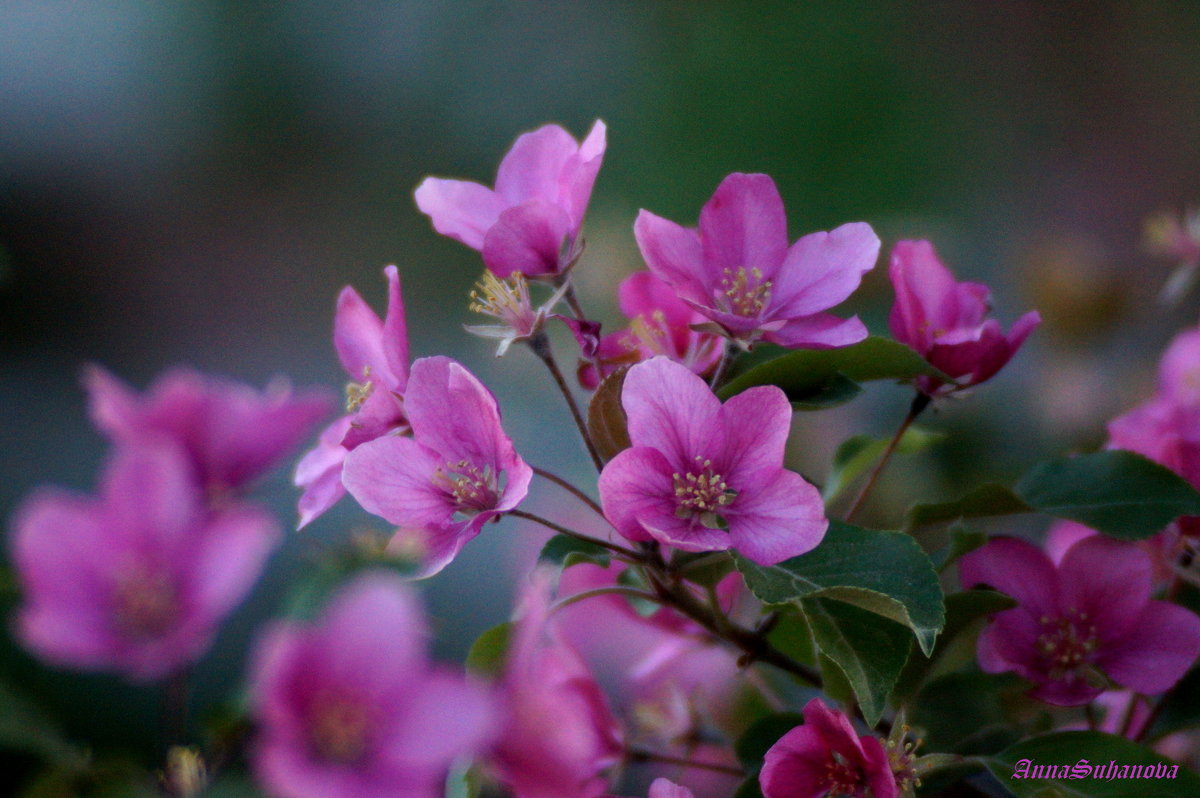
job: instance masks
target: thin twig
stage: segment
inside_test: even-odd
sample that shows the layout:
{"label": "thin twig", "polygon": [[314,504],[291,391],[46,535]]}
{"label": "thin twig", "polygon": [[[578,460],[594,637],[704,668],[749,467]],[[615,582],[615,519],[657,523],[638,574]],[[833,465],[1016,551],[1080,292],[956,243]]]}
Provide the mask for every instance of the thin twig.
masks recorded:
{"label": "thin twig", "polygon": [[709,381],[710,388],[715,391],[720,387],[731,364],[734,359],[736,352],[736,346],[732,340],[727,340],[723,348],[721,357]]}
{"label": "thin twig", "polygon": [[577,486],[563,478],[547,470],[532,465],[532,469],[535,474],[544,478],[558,485],[572,494],[602,517],[605,517],[602,507]]}
{"label": "thin twig", "polygon": [[915,420],[929,404],[932,399],[927,395],[919,392],[914,399],[907,414],[890,441],[860,492],[847,512],[845,520],[850,523],[874,487],[879,477],[904,435]]}
{"label": "thin twig", "polygon": [[630,562],[639,562],[643,559],[639,553],[615,543],[581,533],[542,517],[522,510],[512,509],[505,514],[525,519],[538,523],[554,531],[607,549],[621,556]]}
{"label": "thin twig", "polygon": [[595,597],[607,595],[620,595],[645,600],[658,604],[662,604],[661,599],[653,593],[628,586],[618,585],[599,587],[569,596],[560,600],[551,606],[549,612],[552,613],[578,602]]}
{"label": "thin twig", "polygon": [[685,768],[702,769],[741,777],[745,777],[745,772],[740,768],[735,766],[706,762],[694,759],[682,758],[634,747],[626,748],[626,757],[629,761],[643,763],[655,763],[680,766]]}
{"label": "thin twig", "polygon": [[567,404],[576,425],[595,467],[599,471],[603,469],[603,461],[600,457],[588,431],[587,426],[573,395],[557,364],[545,333],[541,332],[528,341],[530,348],[545,364]]}

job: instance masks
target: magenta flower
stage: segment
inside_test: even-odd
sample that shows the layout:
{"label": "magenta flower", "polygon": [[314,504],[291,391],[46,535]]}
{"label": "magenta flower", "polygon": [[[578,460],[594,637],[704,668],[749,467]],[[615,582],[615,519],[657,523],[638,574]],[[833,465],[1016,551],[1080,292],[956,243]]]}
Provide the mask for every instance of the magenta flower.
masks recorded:
{"label": "magenta flower", "polygon": [[523,597],[521,611],[514,630],[501,687],[504,700],[504,720],[492,758],[493,771],[501,783],[519,798],[597,798],[607,791],[603,772],[618,762],[624,751],[621,733],[605,697],[578,653],[562,638],[549,613],[547,579],[537,573]]}
{"label": "magenta flower", "polygon": [[1108,688],[1108,680],[1148,695],[1164,692],[1179,680],[1200,654],[1200,617],[1175,604],[1151,600],[1151,562],[1138,546],[1091,535],[1068,548],[1057,565],[1037,547],[1015,538],[997,538],[963,558],[958,565],[962,586],[988,585],[1014,597],[1020,605],[995,615],[978,640],[979,667],[990,673],[1012,671],[1036,684],[1030,695],[1048,703],[1066,706],[1086,704]]}
{"label": "magenta flower", "polygon": [[606,516],[620,534],[632,541],[656,540],[685,551],[736,550],[759,564],[771,564],[808,552],[820,542],[828,525],[819,492],[799,475],[782,468],[792,409],[782,391],[774,386],[753,387],[722,404],[703,381],[685,367],[661,356],[633,366],[625,379],[622,398],[632,445],[604,466],[598,485]]}
{"label": "magenta flower", "polygon": [[868,735],[858,736],[846,715],[830,709],[819,699],[814,698],[803,708],[804,724],[789,731],[768,750],[759,779],[764,798],[824,798],[829,795],[844,798],[898,798],[899,793],[884,746],[877,737]]}
{"label": "magenta flower", "polygon": [[442,569],[488,521],[516,507],[526,494],[533,472],[515,451],[501,425],[499,409],[493,395],[462,365],[447,357],[420,358],[413,365],[405,397],[405,407],[413,437],[388,435],[360,445],[346,456],[342,482],[363,508],[401,528],[422,530],[429,547],[422,573],[428,575]]}
{"label": "magenta flower", "polygon": [[481,252],[487,268],[502,279],[517,271],[529,277],[562,273],[578,254],[578,237],[606,146],[606,126],[598,119],[581,144],[558,125],[548,125],[520,136],[499,165],[494,190],[473,182],[426,177],[414,194],[419,209],[431,218],[436,231]]}
{"label": "magenta flower", "polygon": [[197,477],[212,494],[241,488],[273,467],[309,435],[314,424],[329,413],[332,405],[324,392],[309,390],[295,396],[285,382],[274,383],[263,392],[227,379],[203,375],[188,369],[176,369],[161,376],[142,396],[99,366],[91,366],[85,371],[84,382],[89,395],[89,412],[95,425],[117,443],[133,442],[146,437],[168,437],[178,442],[190,457]]}
{"label": "magenta flower", "polygon": [[250,700],[259,731],[253,750],[253,767],[263,787],[278,798],[390,798],[401,795],[416,798],[441,796],[447,772],[453,760],[479,751],[488,743],[493,727],[493,701],[481,687],[427,661],[426,624],[415,596],[397,576],[379,572],[364,574],[340,590],[313,624],[278,623],[259,642],[250,677]]}
{"label": "magenta flower", "polygon": [[403,399],[408,380],[409,358],[405,314],[398,272],[394,265],[383,269],[388,285],[388,300],[385,320],[381,320],[353,288],[347,285],[338,296],[334,327],[334,344],[343,367],[352,380],[347,386],[347,414],[334,422],[321,433],[317,446],[306,454],[297,465],[294,483],[303,490],[298,506],[301,529],[329,509],[345,494],[341,474],[346,453],[360,444],[390,433],[406,434],[409,429]]}
{"label": "magenta flower", "polygon": [[858,286],[864,273],[874,267],[881,243],[866,223],[849,223],[829,232],[817,232],[802,237],[789,247],[784,206],[773,181],[768,175],[734,173],[725,178],[701,212],[698,229],[687,229],[642,209],[634,227],[640,250],[650,270],[671,286],[684,301],[713,322],[724,335],[747,346],[761,339],[792,348],[826,348],[850,345],[866,338],[867,330],[858,318],[842,319],[824,312],[845,300]]}
{"label": "magenta flower", "polygon": [[719,336],[695,330],[694,325],[702,324],[706,319],[680,299],[668,284],[651,272],[637,272],[624,279],[619,288],[620,309],[632,321],[626,328],[600,338],[598,353],[599,371],[589,362],[580,369],[580,380],[585,388],[594,389],[602,379],[622,367],[660,354],[686,366],[698,375],[705,375],[713,369],[721,358],[723,343]]}
{"label": "magenta flower", "polygon": [[997,321],[988,318],[990,292],[987,286],[976,283],[958,283],[937,256],[929,241],[899,241],[893,249],[888,273],[897,296],[888,322],[896,340],[915,350],[932,365],[957,381],[958,385],[948,385],[932,378],[920,377],[916,386],[927,395],[943,394],[982,383],[997,373],[1012,357],[1040,322],[1040,315],[1033,310],[1020,317],[1006,337]]}
{"label": "magenta flower", "polygon": [[1193,328],[1177,335],[1166,349],[1160,362],[1158,373],[1158,391],[1160,395],[1179,405],[1194,407],[1200,407],[1200,328]]}
{"label": "magenta flower", "polygon": [[230,502],[210,512],[188,456],[170,439],[146,440],[120,444],[105,470],[97,498],[44,488],[27,499],[16,514],[10,545],[24,600],[17,616],[17,635],[28,648],[49,662],[74,669],[118,672],[135,681],[151,681],[166,677],[199,658],[209,646],[220,623],[250,591],[280,534],[275,522],[256,506]]}

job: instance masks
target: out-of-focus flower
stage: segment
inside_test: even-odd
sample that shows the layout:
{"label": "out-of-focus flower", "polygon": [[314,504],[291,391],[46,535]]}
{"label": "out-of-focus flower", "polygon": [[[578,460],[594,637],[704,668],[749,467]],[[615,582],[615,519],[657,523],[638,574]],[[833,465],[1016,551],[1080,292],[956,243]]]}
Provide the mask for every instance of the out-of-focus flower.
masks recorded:
{"label": "out-of-focus flower", "polygon": [[633,228],[640,250],[650,270],[671,286],[681,299],[713,322],[721,333],[747,347],[760,339],[793,348],[831,348],[857,343],[868,335],[859,318],[843,319],[824,312],[845,300],[859,286],[863,274],[873,268],[881,244],[868,224],[850,222],[830,232],[817,232],[802,237],[789,247],[784,206],[774,183],[768,175],[735,173],[726,177],[701,212],[698,229],[685,228],[642,209]]}
{"label": "out-of-focus flower", "polygon": [[1200,617],[1175,604],[1151,600],[1151,562],[1144,552],[1135,545],[1091,535],[1068,547],[1057,565],[1037,547],[1014,538],[996,538],[958,563],[962,586],[988,585],[1014,597],[1020,605],[995,615],[978,640],[979,667],[990,673],[1013,671],[1036,684],[1030,695],[1048,703],[1067,706],[1086,704],[1109,687],[1109,680],[1147,695],[1164,692],[1179,680],[1200,654]]}
{"label": "out-of-focus flower", "polygon": [[819,699],[813,699],[803,708],[804,724],[788,732],[766,753],[759,779],[764,798],[824,798],[828,796],[845,796],[849,798],[897,798],[899,793],[884,746],[879,739],[869,735],[858,736],[846,715],[829,708]]}
{"label": "out-of-focus flower", "polygon": [[181,368],[165,373],[142,395],[99,366],[89,366],[83,380],[88,393],[89,413],[95,426],[117,443],[135,442],[146,437],[166,437],[175,440],[189,456],[196,477],[212,495],[240,489],[276,465],[309,435],[313,426],[333,409],[330,399],[323,391],[307,390],[295,395],[288,384],[280,380],[261,392],[237,382]]}
{"label": "out-of-focus flower", "polygon": [[250,681],[251,708],[260,730],[251,756],[258,779],[271,794],[286,798],[388,798],[399,795],[431,798],[442,795],[446,773],[454,760],[475,753],[489,742],[494,726],[493,700],[481,686],[468,682],[460,675],[428,663],[426,625],[417,599],[398,576],[370,571],[340,590],[313,624],[279,623],[261,638],[252,666]]}
{"label": "out-of-focus flower", "polygon": [[638,272],[628,277],[620,284],[619,297],[621,310],[632,322],[625,328],[600,338],[597,360],[599,367],[589,361],[584,364],[579,373],[581,384],[590,390],[596,388],[601,380],[619,368],[658,355],[663,355],[686,366],[698,375],[705,375],[713,369],[721,358],[723,342],[720,336],[693,329],[706,318],[682,301],[668,284],[651,272]]}
{"label": "out-of-focus flower", "polygon": [[1183,297],[1194,284],[1200,264],[1200,209],[1188,209],[1181,214],[1165,211],[1151,216],[1146,220],[1144,228],[1144,244],[1152,254],[1174,261],[1177,265],[1175,270],[1164,285],[1160,295],[1163,302],[1174,303]]}
{"label": "out-of-focus flower", "polygon": [[1200,328],[1193,328],[1177,335],[1166,349],[1160,362],[1158,373],[1158,389],[1159,395],[1177,404],[1192,407],[1200,407]]}
{"label": "out-of-focus flower", "polygon": [[294,482],[304,490],[298,504],[301,529],[332,506],[346,493],[340,478],[346,453],[360,444],[390,433],[403,434],[409,430],[403,399],[408,380],[409,356],[405,314],[398,271],[394,265],[383,269],[389,287],[386,317],[382,321],[351,286],[344,287],[337,299],[333,339],[340,362],[351,379],[346,388],[347,414],[335,421],[321,433],[317,446],[306,454],[297,465]]}
{"label": "out-of-focus flower", "polygon": [[[648,798],[695,798],[691,790],[668,780],[664,778],[657,778],[650,786],[648,794]],[[606,798],[620,798],[615,796],[609,796]]]}
{"label": "out-of-focus flower", "polygon": [[893,249],[889,270],[896,297],[889,319],[889,326],[894,337],[919,353],[932,365],[959,382],[951,386],[929,377],[918,378],[917,387],[927,395],[952,392],[982,383],[997,373],[1013,356],[1040,321],[1038,311],[1030,311],[1016,321],[1006,337],[998,321],[988,318],[990,290],[983,284],[956,281],[928,241],[899,241]]}
{"label": "out-of-focus flower", "polygon": [[819,492],[799,475],[782,467],[792,410],[782,391],[774,386],[755,387],[721,403],[702,379],[683,366],[660,356],[631,367],[625,379],[622,398],[632,445],[606,464],[598,484],[605,513],[620,534],[632,541],[656,540],[686,551],[735,549],[759,564],[771,564],[808,552],[820,542],[828,525]]}
{"label": "out-of-focus flower", "polygon": [[543,576],[536,573],[522,600],[507,658],[502,684],[504,721],[492,759],[494,775],[519,798],[593,798],[605,794],[607,782],[602,773],[618,761],[624,752],[621,732],[604,695],[578,653],[562,636],[549,614],[548,585]]}
{"label": "out-of-focus flower", "polygon": [[405,407],[413,436],[388,435],[360,445],[346,456],[342,482],[363,508],[399,527],[425,531],[428,549],[422,574],[427,575],[442,569],[486,522],[515,507],[525,497],[533,470],[519,457],[501,425],[499,408],[493,395],[464,366],[445,356],[419,359],[413,365],[405,397]]}
{"label": "out-of-focus flower", "polygon": [[278,526],[258,507],[230,501],[210,511],[188,455],[171,439],[144,439],[120,443],[103,476],[97,498],[44,489],[30,497],[16,514],[10,546],[25,600],[17,616],[18,635],[25,645],[47,661],[75,669],[119,672],[135,682],[165,678],[202,656],[221,622],[250,591],[279,536]]}
{"label": "out-of-focus flower", "polygon": [[499,165],[494,190],[473,182],[427,177],[415,191],[417,207],[430,218],[436,231],[481,252],[487,269],[503,279],[517,271],[529,277],[560,274],[571,265],[578,254],[578,237],[606,146],[606,127],[598,119],[585,139],[579,143],[558,125],[547,125],[519,137]]}

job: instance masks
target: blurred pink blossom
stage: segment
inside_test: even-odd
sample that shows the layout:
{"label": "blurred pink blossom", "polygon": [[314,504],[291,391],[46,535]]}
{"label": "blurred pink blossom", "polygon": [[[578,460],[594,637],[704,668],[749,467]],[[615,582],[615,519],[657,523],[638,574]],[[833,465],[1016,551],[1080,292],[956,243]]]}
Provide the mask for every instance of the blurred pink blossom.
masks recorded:
{"label": "blurred pink blossom", "polygon": [[249,592],[280,535],[276,522],[256,506],[229,501],[210,511],[189,455],[172,439],[145,437],[120,443],[105,470],[97,498],[44,488],[26,500],[16,514],[10,546],[24,598],[17,616],[17,634],[29,649],[53,664],[84,670],[116,671],[137,682],[166,678],[200,657],[209,646],[221,622]]}
{"label": "blurred pink blossom", "polygon": [[278,798],[391,798],[399,795],[427,798],[441,797],[448,768],[457,758],[478,752],[490,741],[494,727],[494,702],[483,688],[427,661],[426,624],[415,594],[395,575],[371,571],[339,590],[314,623],[281,622],[260,639],[250,674],[250,699],[259,730],[252,754],[253,767],[263,787]]}
{"label": "blurred pink blossom", "polygon": [[518,272],[530,277],[559,274],[569,267],[578,253],[578,237],[606,147],[606,127],[599,119],[581,144],[558,125],[547,125],[519,137],[499,165],[494,190],[473,182],[427,177],[415,191],[417,207],[430,218],[436,231],[481,252],[487,268],[501,279]]}

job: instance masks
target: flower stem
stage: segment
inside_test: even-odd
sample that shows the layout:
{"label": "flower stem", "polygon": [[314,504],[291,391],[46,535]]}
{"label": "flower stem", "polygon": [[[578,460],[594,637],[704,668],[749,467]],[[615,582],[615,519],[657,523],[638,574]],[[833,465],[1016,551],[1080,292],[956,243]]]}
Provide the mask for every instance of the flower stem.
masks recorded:
{"label": "flower stem", "polygon": [[573,495],[602,517],[604,517],[604,512],[600,505],[578,487],[565,479],[547,470],[535,466],[531,466],[534,473],[558,485]]}
{"label": "flower stem", "polygon": [[507,515],[521,518],[538,523],[554,531],[609,550],[621,556],[631,562],[640,562],[644,558],[639,553],[615,543],[581,533],[529,512],[514,509],[507,512]]}
{"label": "flower stem", "polygon": [[736,346],[732,340],[726,340],[721,357],[709,381],[710,388],[715,391],[720,387],[736,354]]}
{"label": "flower stem", "polygon": [[739,767],[717,763],[712,763],[668,755],[636,747],[626,748],[626,757],[628,761],[643,763],[655,763],[680,766],[684,768],[701,769],[745,778],[745,772]]}
{"label": "flower stem", "polygon": [[880,475],[905,434],[911,425],[930,403],[931,399],[928,395],[919,392],[914,398],[908,413],[894,434],[869,477],[846,514],[845,521],[850,523],[874,487]]}
{"label": "flower stem", "polygon": [[563,598],[551,606],[549,612],[552,613],[578,602],[591,598],[606,595],[621,595],[661,604],[660,598],[653,593],[635,588],[621,585],[615,585],[591,589]]}
{"label": "flower stem", "polygon": [[603,462],[598,453],[588,431],[587,426],[573,395],[562,374],[557,364],[545,333],[541,332],[529,340],[529,345],[531,349],[545,364],[565,400],[589,454],[597,471],[603,470]]}

